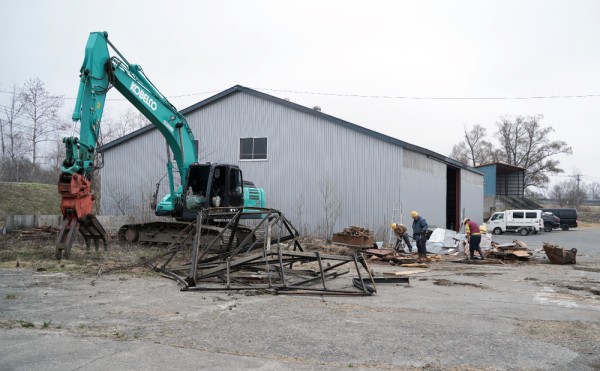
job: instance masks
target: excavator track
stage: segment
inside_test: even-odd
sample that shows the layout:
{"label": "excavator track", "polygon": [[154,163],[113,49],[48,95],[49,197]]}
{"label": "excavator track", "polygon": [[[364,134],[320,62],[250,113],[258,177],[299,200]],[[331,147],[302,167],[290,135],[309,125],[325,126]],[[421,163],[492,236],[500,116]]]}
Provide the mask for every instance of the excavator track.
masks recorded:
{"label": "excavator track", "polygon": [[[184,245],[191,248],[194,242],[194,236],[197,226],[196,221],[185,222],[183,221],[177,221],[161,222],[160,221],[147,223],[129,224],[121,226],[118,232],[118,237],[121,242],[146,244],[147,245]],[[223,223],[215,224],[201,224],[201,244],[205,245],[210,243],[214,246],[213,250],[220,251],[229,241],[232,234],[234,233],[233,246],[237,247],[239,242],[245,239],[248,234],[253,233],[250,227],[239,225],[234,229],[223,226]],[[262,242],[264,234],[258,231],[253,238],[249,240],[249,243],[258,243]],[[212,241],[216,238],[220,239],[217,243]]]}

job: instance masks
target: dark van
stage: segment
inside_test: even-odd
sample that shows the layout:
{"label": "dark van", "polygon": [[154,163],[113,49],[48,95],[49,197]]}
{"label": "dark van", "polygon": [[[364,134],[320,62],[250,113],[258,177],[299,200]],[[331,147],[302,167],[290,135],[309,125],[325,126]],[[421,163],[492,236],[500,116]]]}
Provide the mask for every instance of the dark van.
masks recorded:
{"label": "dark van", "polygon": [[565,231],[571,228],[576,228],[578,225],[577,214],[577,210],[572,208],[559,208],[555,209],[542,209],[543,212],[550,212],[559,218],[560,220],[561,229]]}

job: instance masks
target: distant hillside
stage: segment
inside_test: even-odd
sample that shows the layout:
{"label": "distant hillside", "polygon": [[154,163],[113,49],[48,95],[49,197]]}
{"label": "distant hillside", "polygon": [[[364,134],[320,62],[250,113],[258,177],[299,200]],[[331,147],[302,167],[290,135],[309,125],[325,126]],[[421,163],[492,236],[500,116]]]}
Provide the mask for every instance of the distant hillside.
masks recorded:
{"label": "distant hillside", "polygon": [[60,214],[60,204],[61,200],[56,185],[36,183],[10,183],[0,182],[0,221],[5,221],[7,214]]}

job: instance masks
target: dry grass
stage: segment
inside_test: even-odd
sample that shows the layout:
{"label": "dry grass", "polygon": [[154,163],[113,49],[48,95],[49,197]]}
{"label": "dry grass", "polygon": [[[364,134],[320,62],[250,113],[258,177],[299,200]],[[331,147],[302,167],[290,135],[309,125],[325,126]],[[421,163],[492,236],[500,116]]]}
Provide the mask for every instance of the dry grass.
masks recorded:
{"label": "dry grass", "polygon": [[[113,273],[146,274],[151,272],[149,265],[153,266],[158,263],[162,264],[166,258],[158,258],[167,252],[168,246],[150,246],[135,244],[121,243],[115,239],[110,241],[108,251],[104,251],[101,245],[99,251],[94,251],[93,245],[88,253],[80,237],[72,248],[70,259],[58,261],[55,258],[55,244],[54,237],[21,239],[19,233],[10,233],[6,235],[0,235],[0,268],[19,268],[37,271],[45,271],[55,273],[85,274],[90,275]],[[327,245],[324,241],[315,239],[299,241],[305,251],[319,251],[324,254],[337,255],[352,255],[355,251],[354,249],[333,244]],[[191,250],[183,248],[170,263],[168,267],[184,267],[191,261]]]}
{"label": "dry grass", "polygon": [[0,221],[5,221],[8,214],[23,214],[27,215],[36,214],[47,215],[60,214],[60,205],[61,199],[56,185],[36,183],[12,183],[0,182]]}
{"label": "dry grass", "polygon": [[0,268],[20,268],[38,271],[91,274],[96,274],[100,271],[104,273],[113,272],[127,272],[137,274],[151,271],[143,263],[164,252],[165,248],[156,246],[152,247],[119,243],[115,241],[110,241],[108,251],[104,251],[102,247],[96,252],[92,246],[90,253],[86,251],[84,244],[77,243],[72,247],[70,259],[58,261],[55,258],[55,244],[54,239],[41,239],[19,240],[16,233],[0,236]]}

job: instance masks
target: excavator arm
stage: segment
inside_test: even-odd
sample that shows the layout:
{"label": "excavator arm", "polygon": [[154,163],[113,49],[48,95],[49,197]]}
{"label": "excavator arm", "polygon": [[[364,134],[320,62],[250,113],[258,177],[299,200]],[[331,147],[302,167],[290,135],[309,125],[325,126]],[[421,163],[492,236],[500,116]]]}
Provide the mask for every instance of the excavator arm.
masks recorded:
{"label": "excavator arm", "polygon": [[[91,183],[93,171],[97,168],[94,160],[97,150],[104,104],[108,90],[113,86],[145,116],[163,135],[172,153],[182,180],[186,179],[190,164],[197,162],[197,149],[194,137],[184,117],[177,110],[156,88],[145,75],[140,65],[130,64],[109,41],[107,32],[92,32],[89,37],[85,50],[85,57],[80,72],[80,83],[75,108],[71,119],[80,122],[80,137],[70,137],[62,139],[66,147],[66,157],[62,165],[58,186],[62,196],[61,209],[63,216],[63,222],[57,241],[57,257],[60,258],[62,250],[69,257],[70,249],[78,230],[83,234],[88,248],[90,240],[95,241],[97,250],[100,239],[106,244],[106,233],[93,214],[93,198]],[[170,158],[167,162],[167,172],[169,180],[169,193],[157,206],[157,213],[167,215],[181,199],[182,188],[175,189],[172,165]],[[117,56],[110,56],[109,46],[114,50]]]}

